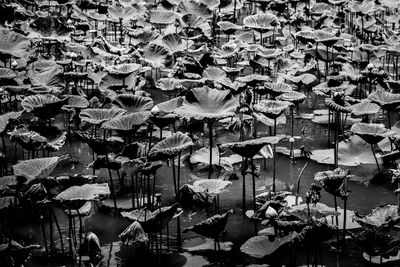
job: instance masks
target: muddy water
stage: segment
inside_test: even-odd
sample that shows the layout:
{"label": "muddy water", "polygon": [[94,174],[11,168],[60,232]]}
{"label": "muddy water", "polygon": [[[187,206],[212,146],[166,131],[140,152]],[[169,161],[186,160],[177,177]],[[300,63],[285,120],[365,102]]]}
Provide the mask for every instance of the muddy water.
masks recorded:
{"label": "muddy water", "polygon": [[[226,266],[245,266],[252,263],[267,263],[278,266],[289,263],[287,250],[275,253],[273,257],[261,260],[255,260],[241,253],[239,247],[249,238],[255,235],[255,226],[244,214],[242,210],[242,188],[243,182],[241,178],[234,181],[228,192],[220,195],[220,210],[223,212],[233,208],[235,213],[229,219],[224,240],[233,242],[233,249],[229,252],[214,253],[209,251],[192,253],[185,251],[179,253],[175,251],[176,221],[170,222],[171,252],[165,251],[159,259],[145,250],[124,247],[119,241],[118,236],[129,223],[126,219],[113,217],[110,212],[102,209],[84,220],[84,224],[91,226],[99,237],[102,246],[103,258],[102,266],[156,266],[158,261],[162,262],[161,266],[218,266],[222,264]],[[350,183],[351,195],[348,201],[348,209],[364,213],[368,212],[377,205],[387,203],[396,203],[397,200],[393,193],[394,188],[387,180],[387,175],[378,178],[378,173],[375,165],[364,165],[350,168],[355,180]],[[294,122],[296,135],[301,135],[301,129],[305,128],[305,133],[300,140],[295,142],[295,148],[303,144],[308,150],[327,148],[327,126],[313,124],[310,120],[298,118]],[[79,159],[79,165],[68,165],[56,169],[55,176],[77,173],[91,174],[92,170],[84,166],[92,160],[91,153],[87,145],[76,141],[68,141],[59,154],[67,153]],[[361,255],[361,251],[349,240],[346,254],[339,254],[329,249],[329,245],[323,245],[323,254],[324,264],[328,266],[353,266],[366,264]],[[286,184],[294,191],[297,177],[306,160],[296,160],[293,164],[285,155],[278,155],[276,167],[277,179]],[[172,169],[165,165],[158,170],[156,190],[162,194],[162,200],[165,205],[172,203],[173,197]],[[312,161],[307,167],[302,177],[300,192],[301,197],[313,181],[314,172],[332,169],[333,166],[319,164]],[[19,238],[31,238],[41,240],[40,228],[36,223],[20,226],[16,232]],[[271,181],[272,173],[272,160],[268,159],[266,163],[266,168],[261,170],[261,177],[255,181],[258,193]],[[205,209],[191,214],[185,212],[181,218],[181,229],[207,218]],[[316,109],[324,108],[323,101],[310,94],[309,100],[299,106],[298,114],[309,113]],[[218,127],[215,131],[215,144],[240,140],[238,134],[229,133]],[[193,182],[195,178],[206,178],[208,173],[182,168],[181,184]],[[182,234],[184,247],[201,244],[204,240],[194,233]],[[26,266],[78,266],[68,261],[58,261],[46,264],[32,259]],[[68,220],[62,211],[56,211],[64,237],[68,236]],[[249,175],[246,181],[247,208],[251,206],[251,180]],[[297,265],[306,264],[306,254],[304,249],[299,249],[297,253]],[[321,202],[333,207],[333,198],[323,191]],[[97,171],[99,182],[107,182],[108,174],[105,170]],[[278,133],[290,133],[290,119],[287,124],[278,127]],[[257,129],[259,137],[268,135],[268,128],[259,125]],[[63,127],[60,115],[54,123],[59,127]],[[166,98],[156,94],[156,102],[162,101]],[[210,207],[209,215],[214,214],[214,210]],[[263,160],[257,161],[263,166]],[[207,147],[207,139],[203,143]],[[199,144],[203,145],[201,138]],[[287,143],[282,144],[288,147]]]}

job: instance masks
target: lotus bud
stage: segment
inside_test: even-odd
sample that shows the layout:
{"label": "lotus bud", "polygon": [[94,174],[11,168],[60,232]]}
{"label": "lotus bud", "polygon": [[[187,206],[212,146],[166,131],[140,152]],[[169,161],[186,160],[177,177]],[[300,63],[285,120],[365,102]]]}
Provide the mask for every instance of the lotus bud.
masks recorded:
{"label": "lotus bud", "polygon": [[276,210],[270,206],[269,206],[266,211],[265,214],[266,218],[274,218],[278,216],[278,214]]}
{"label": "lotus bud", "polygon": [[158,107],[156,106],[154,106],[151,111],[153,113],[159,113],[160,111]]}
{"label": "lotus bud", "polygon": [[371,63],[370,62],[367,66],[367,68],[370,72],[374,67],[375,66]]}
{"label": "lotus bud", "polygon": [[18,66],[18,62],[15,60],[13,60],[11,64],[12,68],[16,68]]}
{"label": "lotus bud", "polygon": [[71,52],[70,57],[72,58],[76,58],[78,56],[75,52]]}
{"label": "lotus bud", "polygon": [[295,140],[292,136],[289,140],[290,143],[294,143],[295,141]]}
{"label": "lotus bud", "polygon": [[68,19],[67,22],[68,25],[71,25],[72,24],[72,20],[70,19]]}

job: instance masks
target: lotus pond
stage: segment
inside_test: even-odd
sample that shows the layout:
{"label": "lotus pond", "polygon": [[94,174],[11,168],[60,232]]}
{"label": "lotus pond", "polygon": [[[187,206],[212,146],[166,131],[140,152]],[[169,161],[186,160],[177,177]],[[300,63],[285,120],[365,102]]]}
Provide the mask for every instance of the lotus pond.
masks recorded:
{"label": "lotus pond", "polygon": [[0,266],[345,266],[398,265],[400,261],[399,205],[400,201],[400,128],[398,112],[400,105],[398,62],[400,52],[398,0],[357,1],[353,0],[304,1],[300,0],[177,0],[149,1],[127,0],[17,0],[0,3],[0,148]]}

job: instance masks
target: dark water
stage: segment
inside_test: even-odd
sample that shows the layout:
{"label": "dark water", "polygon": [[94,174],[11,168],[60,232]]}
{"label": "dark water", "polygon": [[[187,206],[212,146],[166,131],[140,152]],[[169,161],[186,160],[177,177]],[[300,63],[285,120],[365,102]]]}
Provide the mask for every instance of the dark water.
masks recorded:
{"label": "dark water", "polygon": [[[161,266],[220,266],[221,262],[225,266],[246,266],[252,263],[268,263],[276,266],[289,263],[287,250],[277,252],[271,257],[261,260],[253,259],[240,252],[239,248],[247,239],[255,235],[255,226],[244,214],[242,210],[242,179],[233,181],[229,190],[220,196],[220,209],[222,213],[233,208],[235,213],[229,218],[224,241],[229,241],[233,243],[233,249],[229,252],[222,252],[218,254],[210,252],[202,252],[190,253],[186,251],[179,253],[174,250],[176,231],[176,221],[171,221],[170,229],[172,252],[164,252],[159,260],[145,250],[124,247],[119,241],[118,235],[130,224],[126,219],[121,217],[116,218],[102,208],[84,220],[84,225],[90,225],[99,237],[102,247],[103,257],[102,266],[155,266],[157,261],[161,262]],[[353,180],[350,184],[351,194],[348,201],[348,209],[363,213],[367,213],[377,205],[387,203],[397,203],[396,197],[393,192],[394,188],[387,180],[387,176],[377,177],[378,172],[375,165],[363,165],[349,168],[354,176]],[[297,149],[303,143],[308,150],[327,148],[327,126],[313,124],[311,120],[295,119],[295,134],[299,135],[302,128],[306,125],[305,135],[294,144]],[[62,155],[67,153],[79,159],[79,165],[68,165],[56,169],[54,176],[78,173],[91,174],[92,170],[84,166],[92,160],[91,152],[86,144],[75,141],[68,141],[58,154]],[[368,264],[361,258],[361,251],[349,240],[346,253],[338,255],[335,251],[329,249],[328,243],[323,245],[323,261],[326,266],[351,266]],[[297,159],[293,164],[285,155],[278,155],[276,167],[278,180],[285,182],[294,193],[297,176],[306,161]],[[157,173],[156,191],[162,193],[162,200],[165,205],[172,203],[173,197],[172,168],[164,165]],[[332,169],[333,166],[319,164],[315,162],[310,162],[302,176],[300,195],[304,196],[305,192],[313,181],[315,172]],[[32,238],[42,242],[40,229],[36,223],[27,223],[21,220],[21,224],[15,231],[20,239]],[[181,229],[199,222],[207,217],[206,211],[202,210],[192,214],[185,212],[181,218]],[[314,96],[310,95],[307,101],[300,105],[298,113],[309,113],[316,109],[324,108],[323,102]],[[272,178],[272,159],[267,159],[265,171],[262,167],[261,177],[256,180],[256,188],[260,191]],[[187,183],[192,184],[195,178],[208,178],[208,173],[182,168],[181,184]],[[240,140],[238,134],[230,133],[216,126],[215,134],[215,144]],[[71,262],[61,260],[50,263],[44,263],[33,258],[26,266],[74,266]],[[195,234],[189,233],[182,235],[184,247],[200,244],[205,241]],[[68,220],[62,211],[56,211],[64,237],[68,236]],[[297,265],[301,265],[306,263],[305,249],[297,249]],[[246,182],[247,207],[251,207],[251,180],[249,176]],[[333,207],[333,198],[323,191],[321,202]],[[98,182],[105,182],[109,179],[106,170],[97,171]],[[279,126],[278,133],[285,133],[290,132],[290,119],[287,124]],[[268,128],[258,125],[258,137],[268,135]],[[157,92],[152,92],[156,103],[166,99]],[[58,116],[55,122],[56,126],[62,127],[62,117]],[[210,208],[209,215],[213,214],[214,210]],[[206,137],[203,145],[208,146]],[[262,159],[258,162],[263,166]],[[200,138],[199,145],[203,144]],[[287,142],[282,145],[288,146]]]}

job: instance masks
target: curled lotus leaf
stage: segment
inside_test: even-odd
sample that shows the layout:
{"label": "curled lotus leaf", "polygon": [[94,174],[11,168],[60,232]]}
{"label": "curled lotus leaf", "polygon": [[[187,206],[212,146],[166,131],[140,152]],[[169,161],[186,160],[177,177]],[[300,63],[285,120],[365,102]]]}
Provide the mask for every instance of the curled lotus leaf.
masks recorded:
{"label": "curled lotus leaf", "polygon": [[143,55],[141,59],[145,62],[150,65],[154,68],[162,68],[168,66],[172,63],[172,56],[171,58],[170,52],[165,46],[155,43],[150,43],[144,48]]}
{"label": "curled lotus leaf", "polygon": [[211,29],[210,24],[206,21],[204,17],[197,15],[193,13],[189,13],[191,14],[186,14],[181,17],[181,27],[185,30],[181,32],[187,38],[195,38],[199,37],[204,34],[206,36],[211,36]]}
{"label": "curled lotus leaf", "polygon": [[150,97],[146,97],[137,95],[129,94],[120,94],[122,95],[118,95],[114,100],[112,104],[119,108],[124,109],[129,113],[131,113],[149,111],[153,108],[153,101]]}
{"label": "curled lotus leaf", "polygon": [[180,15],[175,12],[171,11],[157,10],[151,10],[150,13],[150,23],[157,24],[172,24],[179,16]]}
{"label": "curled lotus leaf", "polygon": [[170,33],[172,34],[168,34],[162,37],[162,44],[166,47],[173,53],[181,52],[185,51],[195,43],[191,40],[182,40],[182,37],[179,35],[175,33]]}
{"label": "curled lotus leaf", "polygon": [[123,244],[127,246],[131,246],[137,244],[145,243],[149,241],[149,239],[147,235],[138,221],[135,221],[125,229],[119,236]]}
{"label": "curled lotus leaf", "polygon": [[280,140],[281,138],[277,136],[267,136],[269,137],[265,137],[249,140],[238,142],[230,143],[226,143],[221,145],[221,148],[228,148],[235,153],[243,157],[247,158],[251,158],[255,156],[263,147],[269,144],[277,144]]}
{"label": "curled lotus leaf", "polygon": [[177,79],[173,78],[161,78],[155,83],[155,87],[159,89],[164,92],[171,93],[175,93],[180,91],[184,89],[184,87],[181,82]]}
{"label": "curled lotus leaf", "polygon": [[113,19],[119,22],[120,21],[124,24],[129,24],[131,20],[133,20],[136,16],[138,14],[136,9],[132,6],[130,6],[124,7],[120,5],[115,4],[108,7],[108,13],[112,19]]}
{"label": "curled lotus leaf", "polygon": [[291,92],[286,92],[276,97],[276,100],[290,102],[294,104],[298,104],[302,102],[307,98],[305,94],[295,91],[289,91]]}
{"label": "curled lotus leaf", "polygon": [[126,115],[123,115],[105,122],[101,126],[101,128],[109,130],[124,131],[132,131],[136,130],[142,125],[146,122],[150,115],[150,112],[137,112],[135,113],[130,113]]}
{"label": "curled lotus leaf", "polygon": [[349,113],[351,112],[351,108],[348,103],[347,103],[343,101],[343,103],[339,103],[334,100],[335,99],[330,98],[326,98],[325,101],[325,105],[332,111],[344,113]]}
{"label": "curled lotus leaf", "polygon": [[372,102],[377,104],[386,110],[393,110],[398,107],[400,106],[400,95],[388,92],[382,90],[378,90],[368,95],[368,100]]}
{"label": "curled lotus leaf", "polygon": [[153,108],[151,112],[154,113],[160,113],[160,112],[165,114],[172,113],[183,104],[184,98],[182,97],[177,97],[167,101],[159,103]]}
{"label": "curled lotus leaf", "polygon": [[150,218],[143,222],[141,222],[141,224],[146,233],[157,233],[167,226],[168,223],[174,218],[180,215],[182,212],[179,208],[178,210],[178,205],[179,204],[175,203],[173,205],[169,206],[165,206],[155,210],[152,214]]}
{"label": "curled lotus leaf", "polygon": [[99,89],[103,92],[107,90],[108,89],[124,89],[128,91],[135,91],[139,90],[144,86],[146,81],[145,80],[141,75],[137,75],[137,73],[135,72],[125,77],[120,77],[122,76],[108,74],[103,76],[100,72],[98,77],[96,74],[92,74],[91,77],[98,81],[99,78],[100,80],[99,85]]}
{"label": "curled lotus leaf", "polygon": [[315,29],[314,34],[316,38],[316,41],[321,43],[329,47],[330,47],[339,41],[342,38],[335,36],[335,34],[328,32],[324,30],[316,30]]}
{"label": "curled lotus leaf", "polygon": [[348,190],[345,185],[350,177],[349,172],[348,170],[344,170],[340,168],[336,168],[335,170],[331,171],[327,171],[317,172],[314,177],[314,180],[320,183],[324,190],[331,194],[335,196],[342,197],[347,196],[348,192]]}
{"label": "curled lotus leaf", "polygon": [[177,8],[177,11],[181,14],[185,15],[190,14],[194,14],[205,19],[209,19],[212,18],[213,14],[208,5],[205,4],[200,1],[190,0],[183,0],[185,1],[180,1],[180,2]]}
{"label": "curled lotus leaf", "polygon": [[287,235],[282,237],[277,237],[273,238],[265,235],[259,236],[255,236],[247,240],[240,248],[242,252],[250,256],[257,258],[262,258],[273,253],[282,246],[288,243],[292,243],[298,235],[296,232],[292,232]]}
{"label": "curled lotus leaf", "polygon": [[44,40],[68,41],[69,36],[73,29],[69,27],[58,18],[53,16],[47,16],[45,17],[38,17],[30,23],[31,30],[28,36],[32,38],[38,37]]}
{"label": "curled lotus leaf", "polygon": [[84,109],[88,107],[89,107],[90,103],[89,102],[85,97],[76,95],[68,95],[68,100],[64,107],[69,108]]}
{"label": "curled lotus leaf", "polygon": [[237,30],[241,29],[241,27],[231,22],[227,21],[221,21],[216,24],[220,27],[220,29],[223,31],[228,34],[232,34]]}
{"label": "curled lotus leaf", "polygon": [[121,212],[121,215],[126,218],[132,221],[144,222],[145,221],[152,216],[152,212],[146,209],[134,209],[136,210],[129,211],[125,211]]}
{"label": "curled lotus leaf", "polygon": [[366,142],[372,145],[378,143],[384,139],[385,138],[394,135],[394,132],[390,130],[385,128],[383,124],[378,124],[366,123],[358,122],[353,125],[350,130],[355,134],[359,136]]}
{"label": "curled lotus leaf", "polygon": [[267,93],[273,95],[271,96],[276,97],[284,93],[292,92],[292,88],[289,84],[283,83],[272,83],[268,82],[264,84],[265,89]]}
{"label": "curled lotus leaf", "polygon": [[202,75],[205,79],[210,81],[217,82],[226,78],[227,77],[226,72],[225,72],[220,68],[212,66],[211,66],[209,67],[208,67],[204,70]]}
{"label": "curled lotus leaf", "polygon": [[261,100],[260,102],[254,105],[254,110],[263,114],[267,117],[272,119],[276,119],[285,112],[286,109],[292,105],[292,103],[284,101],[266,100]]}
{"label": "curled lotus leaf", "polygon": [[0,210],[3,210],[8,208],[14,206],[15,202],[15,196],[2,196],[4,197],[0,197]]}
{"label": "curled lotus leaf", "polygon": [[[338,161],[338,165],[349,166],[357,166],[361,164],[375,164],[375,160],[371,152],[370,144],[366,142],[357,135],[352,135],[346,142],[344,141],[339,142]],[[312,152],[311,159],[323,164],[334,164],[334,159],[333,157],[334,153],[333,149],[325,149],[321,150],[313,150]]]}
{"label": "curled lotus leaf", "polygon": [[56,196],[55,199],[61,202],[85,201],[103,200],[110,195],[110,191],[109,187],[107,183],[103,183],[101,184],[85,184],[81,186],[73,186],[68,188]]}
{"label": "curled lotus leaf", "polygon": [[379,230],[383,230],[387,231],[391,229],[396,225],[397,225],[400,220],[399,207],[395,205],[391,205],[387,204],[388,205],[379,206],[373,209],[369,215],[363,216],[357,215],[353,217],[355,221],[357,221],[363,228],[368,229],[375,231]]}
{"label": "curled lotus leaf", "polygon": [[358,116],[369,115],[373,115],[378,113],[380,109],[380,106],[374,103],[372,103],[368,101],[362,101],[362,102],[351,106],[352,111],[350,112],[354,115]]}
{"label": "curled lotus leaf", "polygon": [[400,240],[392,235],[383,232],[375,231],[365,230],[357,234],[354,234],[350,232],[350,234],[355,241],[362,249],[366,253],[370,256],[379,256],[384,258],[388,258],[391,256],[397,256],[398,252],[400,248]]}
{"label": "curled lotus leaf", "polygon": [[250,86],[254,86],[258,83],[264,82],[268,82],[270,79],[269,77],[265,75],[255,74],[250,74],[250,75],[238,77],[236,80],[237,82],[244,83]]}
{"label": "curled lotus leaf", "polygon": [[148,157],[152,160],[164,160],[172,158],[176,156],[184,150],[188,148],[193,145],[192,139],[187,135],[180,132],[178,132],[161,141],[156,144],[150,149]]}
{"label": "curled lotus leaf", "polygon": [[29,49],[30,45],[30,39],[21,34],[17,33],[14,31],[3,28],[1,29],[0,30],[0,54],[2,55],[6,55],[10,57],[23,58],[27,58]]}
{"label": "curled lotus leaf", "polygon": [[[336,212],[334,208],[329,207],[326,205],[322,203],[318,203],[314,204],[310,204],[309,207],[310,211],[310,215],[311,217],[315,217],[317,219],[325,218],[327,216],[337,216],[341,215],[337,212]],[[294,206],[288,207],[287,206],[286,212],[288,215],[292,215],[296,217],[301,220],[305,221],[309,219],[308,212],[308,208],[307,204],[302,204]]]}
{"label": "curled lotus leaf", "polygon": [[194,192],[199,193],[205,193],[210,196],[214,197],[220,194],[230,187],[232,184],[232,182],[218,179],[202,179],[200,180],[196,180],[190,187]]}
{"label": "curled lotus leaf", "polygon": [[295,76],[288,74],[283,74],[282,76],[283,78],[292,82],[296,84],[300,84],[300,83],[308,85],[316,81],[317,79],[317,77],[315,75],[307,73],[297,76]]}
{"label": "curled lotus leaf", "polygon": [[279,19],[274,15],[271,13],[261,13],[263,14],[258,14],[245,17],[243,20],[243,24],[245,27],[253,29],[258,32],[263,33],[270,31],[274,29],[280,25]]}
{"label": "curled lotus leaf", "polygon": [[21,116],[22,112],[21,111],[19,112],[9,112],[2,115],[0,115],[0,133],[3,133],[6,129],[9,124],[10,120],[14,120],[19,118]]}
{"label": "curled lotus leaf", "polygon": [[232,209],[222,214],[217,214],[190,227],[183,229],[183,233],[189,232],[187,231],[192,231],[201,235],[205,237],[216,239],[219,238],[219,237],[224,230],[228,220],[230,214],[234,212],[233,211]]}
{"label": "curled lotus leaf", "polygon": [[113,75],[121,77],[126,77],[135,72],[137,72],[143,67],[139,64],[133,63],[126,63],[124,64],[114,65],[110,67],[106,67],[105,71],[106,70],[110,75]]}
{"label": "curled lotus leaf", "polygon": [[96,108],[94,109],[86,109],[82,111],[79,115],[80,119],[84,122],[95,125],[99,125],[107,121],[123,115],[127,112],[123,109],[118,108],[106,109],[100,109]]}
{"label": "curled lotus leaf", "polygon": [[13,164],[14,175],[18,176],[22,176],[26,178],[28,182],[35,179],[39,179],[48,177],[54,170],[59,162],[61,158],[59,157],[48,157],[44,158],[38,158],[27,160],[21,161],[14,165]]}
{"label": "curled lotus leaf", "polygon": [[36,95],[28,96],[22,100],[21,104],[26,112],[32,112],[36,116],[42,119],[47,119],[53,117],[58,114],[61,110],[62,106],[68,101],[68,98],[61,99],[53,95],[47,94],[40,94]]}
{"label": "curled lotus leaf", "polygon": [[207,87],[200,88],[196,88],[192,89],[186,94],[185,99],[181,107],[177,108],[175,111],[175,113],[184,118],[200,120],[208,119],[211,120],[217,120],[228,117],[233,116],[237,107],[239,103],[237,98],[233,97],[233,95],[227,90],[221,91],[216,89],[212,89]]}
{"label": "curled lotus leaf", "polygon": [[12,80],[17,77],[17,75],[13,70],[6,68],[0,68],[0,81],[8,80]]}

